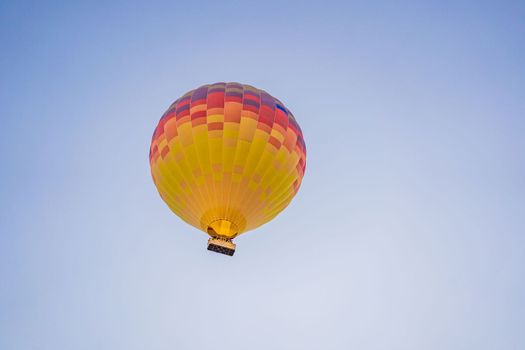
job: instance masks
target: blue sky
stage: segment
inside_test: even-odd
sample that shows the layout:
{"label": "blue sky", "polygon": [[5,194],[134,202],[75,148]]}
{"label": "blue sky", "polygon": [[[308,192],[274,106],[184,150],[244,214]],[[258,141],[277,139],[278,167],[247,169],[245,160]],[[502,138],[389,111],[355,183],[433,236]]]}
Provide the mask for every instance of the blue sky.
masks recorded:
{"label": "blue sky", "polygon": [[[525,349],[525,202],[525,25],[525,6],[518,1],[352,2],[129,2],[0,2],[0,349],[444,349]],[[260,87],[283,101],[292,110],[303,130],[308,150],[307,171],[300,192],[289,207],[268,225],[238,238],[236,257],[230,258],[206,251],[206,237],[174,216],[158,196],[149,174],[148,151],[151,134],[162,113],[177,97],[194,87],[218,81],[237,81]]]}

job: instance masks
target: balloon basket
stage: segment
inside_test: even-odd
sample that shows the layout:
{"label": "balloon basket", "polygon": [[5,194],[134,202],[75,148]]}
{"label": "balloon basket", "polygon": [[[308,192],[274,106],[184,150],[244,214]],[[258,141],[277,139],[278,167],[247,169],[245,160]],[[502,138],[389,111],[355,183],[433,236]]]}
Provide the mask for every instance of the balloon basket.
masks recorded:
{"label": "balloon basket", "polygon": [[211,251],[222,254],[230,256],[233,256],[235,251],[236,246],[230,239],[214,238],[210,238],[208,241],[208,250]]}

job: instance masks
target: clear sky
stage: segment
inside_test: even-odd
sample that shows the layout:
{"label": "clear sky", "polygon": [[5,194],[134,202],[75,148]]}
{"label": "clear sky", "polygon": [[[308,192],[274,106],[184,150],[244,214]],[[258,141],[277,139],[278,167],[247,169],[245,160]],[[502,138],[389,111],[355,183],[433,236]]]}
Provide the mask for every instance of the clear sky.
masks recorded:
{"label": "clear sky", "polygon": [[[298,2],[153,1],[45,2],[1,1],[0,14],[0,350],[109,349],[362,349],[525,349],[525,3],[518,1],[414,1]],[[237,253],[231,258],[206,251],[206,236],[175,217],[161,200],[149,175],[148,149],[153,128],[169,104],[191,88],[218,81],[236,81],[260,87],[284,102],[294,113],[303,130],[308,152],[306,173],[301,190],[290,206],[274,221],[237,239]]]}

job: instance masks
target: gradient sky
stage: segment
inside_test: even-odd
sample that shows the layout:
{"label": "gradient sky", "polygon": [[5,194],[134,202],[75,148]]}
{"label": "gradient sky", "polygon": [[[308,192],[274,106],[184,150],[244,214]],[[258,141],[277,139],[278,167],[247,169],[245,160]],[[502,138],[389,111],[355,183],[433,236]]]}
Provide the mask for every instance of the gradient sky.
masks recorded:
{"label": "gradient sky", "polygon": [[[1,1],[0,16],[0,350],[115,349],[360,349],[525,349],[525,3],[517,1],[420,1],[296,2],[154,1],[45,2]],[[234,80],[261,88],[283,101],[294,113],[303,130],[308,150],[307,169],[301,190],[290,206],[268,225],[238,238],[236,255],[232,258],[206,251],[206,236],[175,217],[161,200],[150,178],[148,156],[151,135],[161,114],[178,96],[204,83]]]}

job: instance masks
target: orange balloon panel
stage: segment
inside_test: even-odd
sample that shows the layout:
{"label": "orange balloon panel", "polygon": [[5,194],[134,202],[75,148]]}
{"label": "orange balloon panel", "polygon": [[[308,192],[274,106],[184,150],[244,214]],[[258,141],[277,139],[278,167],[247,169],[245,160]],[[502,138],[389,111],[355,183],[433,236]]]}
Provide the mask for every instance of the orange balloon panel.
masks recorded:
{"label": "orange balloon panel", "polygon": [[153,135],[150,151],[150,161],[152,177],[161,196],[174,213],[191,225],[215,237],[230,239],[242,233],[255,228],[271,220],[287,206],[299,189],[306,165],[306,149],[301,130],[291,112],[279,101],[264,91],[238,83],[217,83],[204,86],[189,92],[174,102],[161,118]]}

